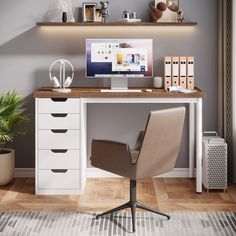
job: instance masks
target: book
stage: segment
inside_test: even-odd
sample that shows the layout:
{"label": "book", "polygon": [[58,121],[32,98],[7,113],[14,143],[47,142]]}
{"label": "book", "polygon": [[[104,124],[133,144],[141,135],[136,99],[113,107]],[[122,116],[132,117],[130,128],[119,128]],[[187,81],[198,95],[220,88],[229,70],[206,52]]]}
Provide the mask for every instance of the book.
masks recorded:
{"label": "book", "polygon": [[196,92],[196,90],[192,90],[183,88],[180,86],[172,86],[168,88],[167,91],[171,93],[185,93],[186,94]]}

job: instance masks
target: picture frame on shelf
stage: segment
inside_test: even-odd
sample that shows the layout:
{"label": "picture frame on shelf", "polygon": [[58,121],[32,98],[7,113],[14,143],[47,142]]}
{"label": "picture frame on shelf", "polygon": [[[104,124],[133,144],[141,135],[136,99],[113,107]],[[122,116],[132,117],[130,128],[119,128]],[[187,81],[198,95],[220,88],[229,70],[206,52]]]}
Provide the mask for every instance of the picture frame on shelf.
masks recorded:
{"label": "picture frame on shelf", "polygon": [[97,3],[84,2],[83,5],[82,9],[83,15],[83,22],[94,22],[95,18],[95,9],[97,5]]}
{"label": "picture frame on shelf", "polygon": [[97,22],[102,22],[102,9],[98,7],[95,7],[94,10],[94,21]]}

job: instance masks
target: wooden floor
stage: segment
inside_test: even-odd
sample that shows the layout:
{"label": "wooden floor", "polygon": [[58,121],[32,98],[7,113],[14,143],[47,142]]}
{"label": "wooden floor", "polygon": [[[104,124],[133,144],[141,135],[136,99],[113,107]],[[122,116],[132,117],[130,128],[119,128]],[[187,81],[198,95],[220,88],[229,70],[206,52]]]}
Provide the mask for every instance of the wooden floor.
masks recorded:
{"label": "wooden floor", "polygon": [[[129,180],[119,178],[113,179],[87,179],[86,188],[84,194],[80,196],[34,196],[34,178],[17,178],[10,184],[0,188],[0,211],[17,210],[67,211],[103,211],[115,207],[128,201],[129,195]],[[236,185],[231,185],[225,194],[221,191],[216,191],[208,193],[204,191],[202,194],[195,194],[195,181],[190,179],[159,178],[157,179],[138,181],[138,200],[143,203],[151,207],[161,211],[175,211],[179,210],[184,211],[188,210],[205,211],[236,211]]]}

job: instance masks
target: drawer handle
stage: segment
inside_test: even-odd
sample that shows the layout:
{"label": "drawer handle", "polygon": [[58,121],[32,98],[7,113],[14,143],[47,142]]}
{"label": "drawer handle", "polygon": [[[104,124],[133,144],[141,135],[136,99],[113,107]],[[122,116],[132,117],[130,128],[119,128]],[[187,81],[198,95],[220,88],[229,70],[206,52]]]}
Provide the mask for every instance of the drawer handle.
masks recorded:
{"label": "drawer handle", "polygon": [[65,169],[52,169],[50,170],[54,173],[65,173],[69,170]]}
{"label": "drawer handle", "polygon": [[51,116],[56,117],[67,117],[68,114],[64,113],[59,114],[57,113],[52,113]]}
{"label": "drawer handle", "polygon": [[67,98],[51,98],[52,101],[57,102],[66,102],[67,100]]}
{"label": "drawer handle", "polygon": [[51,152],[56,153],[65,153],[69,150],[65,149],[51,149]]}
{"label": "drawer handle", "polygon": [[65,129],[51,129],[51,132],[56,133],[65,133],[69,130]]}

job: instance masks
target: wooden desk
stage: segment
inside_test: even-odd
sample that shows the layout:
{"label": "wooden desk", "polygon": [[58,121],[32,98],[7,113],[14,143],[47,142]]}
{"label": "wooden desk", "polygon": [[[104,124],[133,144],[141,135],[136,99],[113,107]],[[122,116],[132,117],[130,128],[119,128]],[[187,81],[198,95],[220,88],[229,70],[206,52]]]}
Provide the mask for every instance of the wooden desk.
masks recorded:
{"label": "wooden desk", "polygon": [[145,92],[145,88],[133,88],[136,89],[141,89],[144,91],[142,92],[133,93],[125,92],[119,92],[121,93],[113,92],[115,93],[107,92],[100,92],[101,88],[90,88],[88,87],[84,88],[80,88],[76,87],[78,88],[72,88],[72,91],[69,93],[61,93],[55,92],[50,88],[41,88],[38,90],[34,92],[33,96],[36,98],[36,97],[41,98],[58,98],[62,97],[73,98],[205,98],[207,94],[198,88],[196,88],[196,92],[188,94],[173,93],[169,93],[167,92],[163,89],[155,89],[151,88],[153,92]]}
{"label": "wooden desk", "polygon": [[[38,144],[37,142],[38,138],[38,103],[40,99],[52,99],[64,98],[77,99],[80,105],[79,110],[80,115],[81,147],[81,168],[83,168],[81,178],[86,180],[85,174],[87,155],[87,127],[86,123],[87,109],[87,104],[90,103],[152,103],[170,103],[189,104],[189,177],[194,178],[194,168],[195,146],[196,148],[196,193],[202,193],[202,99],[206,97],[206,93],[196,87],[196,92],[189,94],[169,93],[162,89],[153,89],[153,92],[129,93],[125,92],[117,93],[100,92],[100,88],[72,88],[71,93],[62,93],[54,92],[49,88],[41,88],[32,95],[36,98],[36,157],[38,154],[37,150]],[[196,120],[196,133],[195,130],[195,118]],[[63,194],[60,190],[58,193]],[[36,162],[36,170],[37,168],[37,160]],[[84,186],[83,182],[81,186]],[[80,193],[82,193],[81,189]]]}

